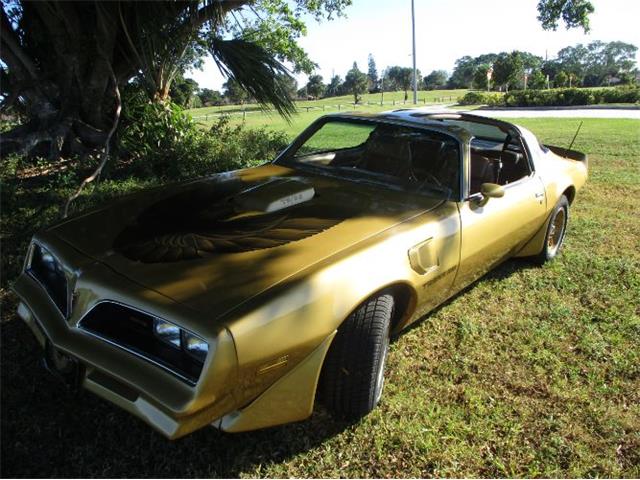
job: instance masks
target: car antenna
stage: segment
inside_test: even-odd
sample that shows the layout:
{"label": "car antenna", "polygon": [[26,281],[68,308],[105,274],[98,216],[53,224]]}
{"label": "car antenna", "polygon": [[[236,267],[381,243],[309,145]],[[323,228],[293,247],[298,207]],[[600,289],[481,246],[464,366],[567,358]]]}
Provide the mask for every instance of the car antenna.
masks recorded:
{"label": "car antenna", "polygon": [[581,121],[573,138],[567,150],[571,150],[572,147],[578,135],[583,123],[583,121]]}

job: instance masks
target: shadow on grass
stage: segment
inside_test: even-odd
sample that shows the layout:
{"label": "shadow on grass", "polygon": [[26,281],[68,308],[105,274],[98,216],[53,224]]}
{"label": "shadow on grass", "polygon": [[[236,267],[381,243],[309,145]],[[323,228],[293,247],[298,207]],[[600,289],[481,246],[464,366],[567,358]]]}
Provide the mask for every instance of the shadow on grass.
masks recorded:
{"label": "shadow on grass", "polygon": [[136,418],[86,391],[74,396],[42,367],[40,349],[28,328],[15,315],[15,298],[3,302],[1,369],[2,400],[1,443],[2,463],[0,469],[2,477],[235,477],[244,474],[259,474],[260,466],[285,461],[298,453],[306,451],[348,428],[349,424],[336,421],[319,406],[308,421],[263,430],[239,434],[228,434],[212,428],[205,428],[179,440],[169,441]]}
{"label": "shadow on grass", "polygon": [[[347,423],[334,420],[321,406],[317,406],[311,418],[306,421],[242,434],[227,434],[212,428],[205,428],[177,441],[168,441],[140,420],[85,391],[73,396],[41,366],[41,351],[30,331],[15,315],[15,299],[12,295],[3,302],[1,369],[2,391],[2,460],[1,473],[3,477],[74,477],[78,476],[101,477],[237,477],[243,474],[260,474],[261,467],[286,461],[297,454],[313,448],[352,426]],[[501,279],[531,265],[523,260],[510,260],[483,277]],[[474,283],[440,307],[436,311],[474,287]],[[400,334],[422,325],[427,315]]]}
{"label": "shadow on grass", "polygon": [[265,109],[261,107],[256,105],[246,106],[238,105],[238,106],[227,108],[222,108],[218,110],[213,110],[206,113],[192,112],[196,120],[201,120],[202,118],[207,116],[211,118],[215,118],[222,115],[236,113],[248,112],[265,111]]}

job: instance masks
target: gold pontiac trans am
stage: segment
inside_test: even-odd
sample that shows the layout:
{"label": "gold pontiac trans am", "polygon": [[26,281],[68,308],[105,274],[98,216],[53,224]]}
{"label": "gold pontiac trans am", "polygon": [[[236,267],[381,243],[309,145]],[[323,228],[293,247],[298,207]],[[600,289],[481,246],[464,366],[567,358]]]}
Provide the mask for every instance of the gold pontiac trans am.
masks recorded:
{"label": "gold pontiac trans am", "polygon": [[208,424],[233,433],[306,419],[312,412],[316,398],[338,417],[354,420],[370,412],[381,399],[388,339],[509,257],[530,257],[541,264],[554,258],[563,243],[570,205],[587,178],[587,155],[572,150],[540,144],[532,133],[517,125],[467,114],[405,110],[373,115],[357,114],[324,116],[312,124],[271,163],[133,194],[56,224],[34,236],[21,275],[13,286],[20,298],[18,312],[44,349],[45,365],[74,388],[83,387],[134,414],[171,439],[180,437]]}

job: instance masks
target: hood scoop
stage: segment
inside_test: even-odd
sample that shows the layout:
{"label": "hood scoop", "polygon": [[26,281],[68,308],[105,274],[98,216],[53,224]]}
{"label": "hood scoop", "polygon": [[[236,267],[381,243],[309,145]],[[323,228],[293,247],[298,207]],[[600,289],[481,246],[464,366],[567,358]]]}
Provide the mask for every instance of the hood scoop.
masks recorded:
{"label": "hood scoop", "polygon": [[311,185],[295,179],[277,178],[270,181],[245,190],[233,198],[233,203],[243,211],[271,213],[309,201],[315,196],[315,189]]}

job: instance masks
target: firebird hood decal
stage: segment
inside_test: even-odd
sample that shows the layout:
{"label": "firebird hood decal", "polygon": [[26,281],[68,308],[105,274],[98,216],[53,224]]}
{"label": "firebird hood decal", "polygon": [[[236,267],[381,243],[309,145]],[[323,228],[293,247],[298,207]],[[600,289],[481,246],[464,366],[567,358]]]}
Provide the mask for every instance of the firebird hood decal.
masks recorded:
{"label": "firebird hood decal", "polygon": [[[244,212],[234,203],[235,196],[227,193],[224,188],[213,188],[204,186],[190,192],[179,194],[156,203],[144,211],[133,225],[128,225],[114,241],[114,250],[132,260],[147,263],[172,262],[202,258],[217,254],[242,252],[279,246],[306,238],[328,229],[354,214],[350,209],[328,206],[322,209],[322,215],[318,215],[317,205],[312,204],[300,204],[271,213],[255,212]],[[250,188],[251,192],[259,191],[263,185],[272,185],[272,181]]]}

